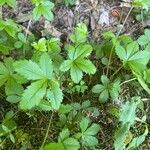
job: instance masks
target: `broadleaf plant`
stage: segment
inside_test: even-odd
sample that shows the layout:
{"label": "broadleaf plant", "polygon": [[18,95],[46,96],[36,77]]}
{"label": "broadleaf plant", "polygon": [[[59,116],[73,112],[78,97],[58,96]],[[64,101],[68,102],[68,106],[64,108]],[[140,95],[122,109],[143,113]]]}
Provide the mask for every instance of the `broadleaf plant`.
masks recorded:
{"label": "broadleaf plant", "polygon": [[70,133],[68,129],[63,129],[62,132],[61,131],[58,137],[58,143],[51,143],[47,144],[44,148],[44,150],[49,150],[51,149],[56,150],[60,150],[58,149],[63,150],[78,150],[80,146],[78,141],[74,138],[73,137],[69,137]]}
{"label": "broadleaf plant", "polygon": [[111,97],[113,101],[117,100],[119,95],[120,89],[120,81],[118,80],[114,80],[116,81],[110,82],[110,81],[106,75],[102,75],[101,78],[101,80],[102,84],[98,84],[96,85],[92,88],[92,92],[95,93],[100,94],[99,97],[99,101],[101,102],[105,102],[107,101],[109,97]]}
{"label": "broadleaf plant", "polygon": [[30,86],[28,86],[26,90],[25,90],[21,99],[20,106],[23,109],[30,109],[38,105],[42,99],[46,98],[47,99],[51,102],[51,105],[53,109],[57,109],[59,108],[63,98],[61,88],[60,90],[58,82],[54,77],[53,72],[53,68],[51,60],[48,54],[47,53],[43,53],[43,54],[40,58],[39,63],[36,63],[30,60],[22,60],[14,63],[15,71],[29,80],[35,81],[36,82],[32,82]]}
{"label": "broadleaf plant", "polygon": [[35,6],[35,9],[34,7],[32,14],[33,12],[33,18],[36,22],[41,16],[44,16],[47,20],[52,21],[54,17],[54,16],[51,10],[54,8],[54,3],[51,2],[47,0],[48,1],[38,0],[32,0],[32,2]]}
{"label": "broadleaf plant", "polygon": [[115,136],[115,143],[114,141],[115,150],[121,150],[130,149],[134,149],[138,148],[138,147],[144,140],[148,133],[147,125],[145,130],[143,134],[137,137],[133,138],[134,137],[130,137],[131,139],[126,144],[126,140],[129,139],[129,135],[131,135],[131,133],[130,129],[135,123],[137,119],[136,120],[137,116],[136,113],[141,100],[139,97],[134,97],[130,100],[132,101],[127,101],[122,107],[122,109],[120,115],[119,122],[120,120],[121,124],[120,128],[116,131]]}
{"label": "broadleaf plant", "polygon": [[[87,31],[86,26],[82,24],[79,24],[75,31],[75,34],[71,36],[71,39],[74,43],[74,45],[66,45],[65,47],[66,51],[67,49],[68,59],[63,62],[60,67],[60,70],[64,72],[71,70],[70,71],[71,78],[75,83],[79,83],[83,76],[83,72],[84,72],[88,74],[94,74],[96,71],[96,69],[92,62],[88,59],[86,58],[91,54],[92,50],[92,46],[88,44],[84,44],[85,40],[86,42]],[[78,36],[76,35],[78,32]],[[81,43],[78,42],[80,41]]]}
{"label": "broadleaf plant", "polygon": [[95,137],[98,132],[100,131],[100,127],[99,125],[94,123],[91,125],[90,126],[90,122],[87,118],[83,118],[80,123],[80,130],[81,130],[80,132],[76,134],[76,138],[81,138],[82,145],[84,145],[90,147],[96,146],[98,143],[98,141],[96,137]]}

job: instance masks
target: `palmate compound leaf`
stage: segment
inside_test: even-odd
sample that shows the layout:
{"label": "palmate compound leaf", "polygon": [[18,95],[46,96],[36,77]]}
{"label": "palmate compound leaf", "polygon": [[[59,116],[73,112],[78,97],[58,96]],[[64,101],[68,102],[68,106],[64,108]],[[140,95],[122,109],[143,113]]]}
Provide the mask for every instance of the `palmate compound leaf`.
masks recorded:
{"label": "palmate compound leaf", "polygon": [[87,55],[88,57],[92,51],[92,49],[91,45],[85,44],[80,44],[82,45],[78,45],[76,48],[71,45],[66,45],[66,47],[65,47],[68,52],[68,60],[66,60],[61,64],[60,69],[60,70],[64,72],[70,70],[71,79],[76,83],[80,83],[78,82],[82,79],[83,73],[84,72],[90,74],[94,74],[96,71],[96,69],[92,62],[90,60],[86,59]]}
{"label": "palmate compound leaf", "polygon": [[72,42],[77,44],[86,42],[88,33],[88,31],[87,27],[85,23],[79,23],[75,29],[75,33],[74,34],[70,36],[70,38]]}
{"label": "palmate compound leaf", "polygon": [[53,3],[49,1],[44,1],[42,2],[36,6],[33,10],[33,19],[36,20],[37,20],[43,15],[47,20],[52,21],[54,16],[53,17],[53,12],[52,14],[51,10],[54,6],[54,3]]}
{"label": "palmate compound leaf", "polygon": [[92,89],[92,92],[95,93],[99,94],[99,101],[102,103],[107,102],[108,98],[110,97],[113,101],[117,100],[119,95],[120,89],[120,81],[117,79],[112,82],[110,82],[106,75],[102,75],[101,78],[101,82],[104,84],[99,84],[95,85]]}
{"label": "palmate compound leaf", "polygon": [[79,143],[75,138],[69,137],[70,133],[68,129],[63,129],[62,132],[60,132],[58,139],[58,143],[62,143],[64,146],[64,150],[78,150],[80,146]]}
{"label": "palmate compound leaf", "polygon": [[27,88],[24,92],[22,98],[21,97],[20,107],[21,109],[25,109],[24,110],[33,108],[33,107],[38,105],[43,98],[46,93],[47,84],[47,80],[41,80],[34,82],[29,86]]}
{"label": "palmate compound leaf", "polygon": [[98,144],[98,141],[96,137],[95,137],[98,132],[99,132],[100,128],[101,127],[97,124],[94,124],[94,123],[90,126],[89,127],[90,123],[90,122],[87,118],[83,118],[80,123],[80,125],[81,133],[77,133],[77,134],[76,136],[80,138],[80,135],[82,139],[82,143],[87,146],[94,146]]}
{"label": "palmate compound leaf", "polygon": [[48,96],[47,97],[50,101],[53,109],[58,109],[61,103],[63,98],[61,88],[60,90],[58,82],[53,79],[53,74],[52,76],[53,70],[53,68],[51,60],[48,54],[46,53],[42,53],[44,54],[40,57],[39,64],[36,63],[31,61],[32,60],[26,61],[28,60],[20,61],[19,61],[14,64],[15,68],[16,71],[25,77],[30,80],[36,80],[36,82],[31,83],[31,85],[25,90],[21,99],[20,105],[22,109],[30,109],[35,106],[37,106],[44,97],[44,96]]}
{"label": "palmate compound leaf", "polygon": [[126,49],[123,47],[119,45],[117,45],[115,49],[116,51],[116,53],[121,60],[122,60],[124,65],[129,66],[132,70],[137,72],[142,71],[145,69],[148,62],[150,58],[150,52],[149,54],[148,50],[139,51],[139,46],[137,42],[133,42],[129,44],[128,44]]}
{"label": "palmate compound leaf", "polygon": [[9,88],[13,86],[13,85],[18,83],[22,83],[24,79],[18,75],[17,74],[16,75],[14,71],[13,62],[14,62],[12,58],[6,58],[5,60],[4,58],[4,63],[0,62],[0,85],[1,87],[4,83],[6,86],[6,87],[10,87]]}
{"label": "palmate compound leaf", "polygon": [[51,143],[47,144],[44,148],[44,150],[78,150],[80,147],[79,143],[75,138],[69,137],[70,133],[68,129],[63,129],[62,132],[60,132],[58,139],[58,143]]}

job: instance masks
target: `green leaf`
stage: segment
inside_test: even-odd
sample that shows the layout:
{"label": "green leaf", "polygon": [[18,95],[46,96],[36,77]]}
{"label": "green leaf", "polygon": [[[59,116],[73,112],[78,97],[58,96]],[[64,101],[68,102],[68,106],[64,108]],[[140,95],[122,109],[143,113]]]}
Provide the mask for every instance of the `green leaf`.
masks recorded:
{"label": "green leaf", "polygon": [[7,5],[8,5],[13,8],[15,8],[17,4],[16,1],[17,0],[6,0]]}
{"label": "green leaf", "polygon": [[112,87],[110,91],[110,95],[113,101],[118,100],[119,93],[121,88],[120,87],[120,82],[121,81],[117,80],[112,83]]}
{"label": "green leaf", "polygon": [[52,108],[58,110],[60,106],[63,99],[63,95],[61,89],[60,90],[59,85],[56,81],[52,81],[51,79],[50,84],[50,88],[52,89],[48,90],[47,95],[47,97],[51,103]]}
{"label": "green leaf", "polygon": [[134,97],[130,102],[128,101],[124,104],[121,112],[120,119],[119,119],[122,123],[123,124],[129,123],[130,125],[134,124],[136,116],[136,109],[140,101],[141,100],[137,97]]}
{"label": "green leaf", "polygon": [[12,84],[11,84],[8,82],[6,83],[5,90],[6,95],[8,96],[6,100],[11,103],[16,103],[20,101],[21,97],[22,94],[24,90],[22,86],[20,84],[16,83],[16,82],[14,79]]}
{"label": "green leaf", "polygon": [[150,58],[150,54],[147,50],[141,51],[139,51],[139,47],[137,43],[138,42],[133,42],[129,44],[128,44],[126,49],[124,49],[124,48],[120,46],[116,46],[116,53],[119,57],[122,61],[123,59],[123,64],[128,66],[132,69],[131,70],[138,72],[141,72],[145,70],[146,68],[146,66]]}
{"label": "green leaf", "polygon": [[103,84],[104,85],[110,84],[108,83],[110,82],[107,76],[106,75],[102,75],[101,78],[101,80]]}
{"label": "green leaf", "polygon": [[146,127],[145,132],[141,135],[137,137],[134,138],[129,145],[128,144],[127,150],[136,149],[144,142],[146,137],[148,133],[148,129],[146,125]]}
{"label": "green leaf", "polygon": [[60,70],[64,72],[69,70],[72,66],[73,61],[71,60],[65,60],[62,64],[61,63]]}
{"label": "green leaf", "polygon": [[62,143],[49,143],[51,144],[47,144],[43,149],[44,150],[65,150],[65,149]]}
{"label": "green leaf", "polygon": [[75,83],[79,83],[79,82],[82,78],[83,74],[82,70],[78,68],[74,63],[71,68],[70,75],[71,73],[71,78]]}
{"label": "green leaf", "polygon": [[[83,72],[90,74],[94,74],[96,71],[96,69],[92,62],[85,57],[87,57],[91,54],[92,50],[92,46],[88,44],[79,44],[81,42],[81,43],[86,39],[85,37],[87,36],[87,29],[86,25],[81,23],[82,24],[78,24],[78,26],[75,31],[75,35],[71,36],[72,41],[76,43],[76,44],[72,46],[72,45],[69,44],[65,45],[65,48],[68,52],[68,60],[64,61],[61,65],[60,70],[62,71],[66,71],[70,70],[71,79],[76,83],[79,83],[82,78],[83,74]],[[80,34],[83,35],[79,38],[83,37],[83,41],[80,39],[80,42],[77,41],[76,36],[79,36]],[[79,91],[79,88],[78,89]]]}
{"label": "green leaf", "polygon": [[84,137],[83,138],[83,144],[87,146],[94,146],[98,144],[98,139],[95,137],[88,135]]}
{"label": "green leaf", "polygon": [[150,94],[150,90],[148,86],[140,75],[136,75],[138,80],[138,81],[143,88],[144,90],[148,92],[148,94]]}
{"label": "green leaf", "polygon": [[150,39],[149,34],[150,36],[150,30],[149,29],[145,29],[144,34],[145,35],[140,36],[137,41],[138,41],[138,43],[142,46],[144,46],[150,43]]}
{"label": "green leaf", "polygon": [[32,45],[35,49],[42,52],[46,52],[47,51],[46,40],[45,38],[41,38],[38,42],[39,43],[34,42]]}
{"label": "green leaf", "polygon": [[67,7],[69,5],[74,5],[76,1],[77,0],[63,0],[63,1]]}
{"label": "green leaf", "polygon": [[41,2],[38,4],[36,6],[33,10],[33,19],[36,21],[43,15],[47,20],[52,21],[54,16],[53,17],[53,12],[52,14],[51,9],[53,9],[54,5],[55,4],[49,1],[43,1],[45,2]]}
{"label": "green leaf", "polygon": [[48,54],[46,53],[42,54],[42,56],[40,58],[40,64],[39,62],[40,67],[42,70],[45,76],[47,76],[50,80],[52,77],[53,69],[52,62]]}
{"label": "green leaf", "polygon": [[2,28],[1,26],[0,30],[5,30],[10,36],[15,37],[16,33],[20,31],[20,29],[19,29],[17,24],[12,20],[10,19],[5,20],[7,21],[0,20],[0,26],[2,23]]}
{"label": "green leaf", "polygon": [[24,110],[33,108],[34,106],[38,106],[38,105],[43,98],[46,93],[47,81],[45,80],[40,80],[38,81],[37,81],[33,83],[29,86],[27,88],[24,92],[21,99],[20,105],[21,109],[25,109]]}
{"label": "green leaf", "polygon": [[40,11],[41,8],[37,6],[37,7],[34,8],[32,12],[33,19],[36,21],[42,16],[41,9]]}
{"label": "green leaf", "polygon": [[124,142],[129,131],[130,127],[129,123],[126,123],[123,125],[116,131],[115,136],[115,143],[114,141],[115,150],[124,150],[125,149],[125,145]]}
{"label": "green leaf", "polygon": [[87,118],[83,118],[80,123],[81,134],[79,133],[78,132],[76,136],[80,138],[80,135],[82,139],[82,143],[87,146],[94,146],[98,144],[98,139],[97,141],[96,137],[93,137],[99,132],[100,128],[99,125],[95,124],[92,124],[89,128],[89,124],[90,122]]}
{"label": "green leaf", "polygon": [[39,104],[38,105],[38,109],[42,110],[43,111],[48,111],[52,110],[52,106],[51,106],[50,102],[49,102],[45,100],[41,100]]}
{"label": "green leaf", "polygon": [[79,23],[76,28],[75,30],[75,34],[70,36],[71,41],[74,43],[82,43],[86,42],[87,38],[88,32],[86,24],[82,23]]}
{"label": "green leaf", "polygon": [[81,132],[85,132],[88,127],[89,123],[90,123],[88,119],[87,118],[83,118],[81,122],[80,123]]}
{"label": "green leaf", "polygon": [[13,8],[17,7],[16,6],[16,0],[0,0],[0,5],[4,5],[5,3],[9,6]]}
{"label": "green leaf", "polygon": [[60,44],[60,39],[58,38],[52,38],[47,42],[48,46],[48,50],[49,52],[53,51],[51,52],[57,52],[55,51],[60,52],[61,51]]}
{"label": "green leaf", "polygon": [[92,62],[89,60],[83,59],[79,59],[75,61],[76,66],[78,66],[78,68],[82,70],[84,72],[90,74],[94,74],[96,71],[96,69]]}
{"label": "green leaf", "polygon": [[76,51],[74,55],[74,60],[78,58],[79,59],[81,59],[90,55],[92,51],[92,46],[87,44],[79,44],[81,45],[77,46]]}
{"label": "green leaf", "polygon": [[124,48],[120,45],[118,45],[115,47],[116,53],[121,60],[124,60],[126,57],[126,52]]}
{"label": "green leaf", "polygon": [[95,93],[99,93],[103,91],[104,90],[104,86],[100,84],[95,85],[92,89],[92,92]]}
{"label": "green leaf", "polygon": [[33,63],[30,59],[29,61],[25,60],[21,60],[19,61],[14,63],[15,71],[19,73],[19,74],[23,76],[29,80],[35,80],[42,79],[46,78],[45,73],[43,73],[43,72],[39,66],[34,62]]}
{"label": "green leaf", "polygon": [[70,60],[74,60],[75,50],[76,50],[75,47],[69,44],[66,44],[65,47],[65,51],[66,49],[68,53],[68,57]]}
{"label": "green leaf", "polygon": [[97,124],[94,124],[94,123],[86,130],[86,134],[89,135],[95,135],[99,132],[100,128],[101,127]]}
{"label": "green leaf", "polygon": [[63,140],[64,147],[65,145],[65,150],[79,150],[80,146],[78,141],[76,139],[72,138],[69,138],[64,141]]}
{"label": "green leaf", "polygon": [[62,142],[68,138],[69,138],[69,136],[70,134],[68,129],[63,129],[62,132],[59,133],[58,142]]}
{"label": "green leaf", "polygon": [[61,105],[58,111],[60,114],[65,114],[70,112],[71,110],[72,112],[72,108],[73,109],[71,105],[68,104],[66,105],[61,104]]}
{"label": "green leaf", "polygon": [[[10,87],[12,86],[18,82],[19,84],[20,80],[19,82],[17,78],[16,80],[16,76],[17,76],[14,72],[13,62],[12,58],[6,58],[5,60],[4,58],[4,63],[1,63],[0,61],[0,86],[1,86],[6,83],[8,84],[6,85]],[[19,76],[18,77],[19,79]]]}
{"label": "green leaf", "polygon": [[65,150],[78,150],[80,146],[78,141],[76,139],[69,137],[69,133],[70,134],[68,129],[63,129],[61,133],[59,134],[58,141],[59,143],[63,143],[64,147]]}
{"label": "green leaf", "polygon": [[107,89],[105,89],[100,93],[99,100],[102,104],[103,103],[107,102],[107,101],[109,97],[109,90]]}

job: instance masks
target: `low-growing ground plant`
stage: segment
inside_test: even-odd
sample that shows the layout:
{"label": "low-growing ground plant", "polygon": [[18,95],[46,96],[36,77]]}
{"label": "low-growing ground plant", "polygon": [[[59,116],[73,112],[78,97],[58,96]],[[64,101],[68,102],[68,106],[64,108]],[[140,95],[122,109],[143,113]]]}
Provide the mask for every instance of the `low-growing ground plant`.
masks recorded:
{"label": "low-growing ground plant", "polygon": [[[137,38],[126,35],[115,34],[111,32],[104,32],[102,42],[93,44],[89,39],[89,33],[88,28],[85,23],[81,22],[77,24],[72,33],[68,38],[68,42],[62,46],[61,40],[57,37],[42,37],[38,38],[33,35],[26,35],[23,31],[19,24],[15,23],[15,21],[10,19],[0,19],[0,87],[1,103],[3,107],[3,103],[9,106],[3,108],[2,109],[2,115],[0,125],[0,149],[18,149],[25,150],[29,149],[52,150],[92,150],[103,149],[103,143],[110,144],[109,141],[105,141],[100,137],[105,137],[105,131],[108,131],[112,144],[110,149],[121,150],[128,150],[137,149],[145,142],[148,137],[149,131],[149,109],[145,102],[143,94],[150,95],[149,82],[150,84],[150,71],[149,67],[150,55],[150,30],[146,28],[141,36],[140,34]],[[51,22],[54,18],[53,13],[54,3],[50,1],[36,0],[32,0],[33,7],[33,20],[37,21],[42,16]],[[36,142],[37,148],[32,145],[38,136],[38,132],[32,132],[32,127],[28,125],[28,120],[32,124],[34,129],[34,124],[40,124],[40,129],[38,131],[42,132],[40,140]],[[149,1],[139,0],[135,0],[132,7],[141,7],[147,11],[149,8]],[[17,6],[15,0],[2,0],[0,4],[2,6],[6,4],[13,8]],[[64,0],[65,5],[73,5],[76,1]],[[104,126],[108,126],[108,121],[112,124],[112,128],[104,130]],[[128,95],[124,95],[125,87],[129,88]],[[34,133],[34,140],[30,137]],[[45,125],[41,125],[44,121]]]}

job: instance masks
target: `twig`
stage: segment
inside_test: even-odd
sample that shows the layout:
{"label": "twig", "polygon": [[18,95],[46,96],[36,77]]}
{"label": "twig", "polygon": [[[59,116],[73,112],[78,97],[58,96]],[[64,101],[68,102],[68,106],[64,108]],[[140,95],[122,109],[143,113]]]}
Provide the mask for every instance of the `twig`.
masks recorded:
{"label": "twig", "polygon": [[119,31],[117,35],[118,38],[120,34],[123,29],[128,18],[130,14],[134,7],[135,6],[132,6],[129,11],[124,21],[122,26]]}
{"label": "twig", "polygon": [[46,140],[47,139],[50,128],[53,117],[53,113],[55,112],[52,112],[49,122],[47,130],[43,141],[41,146],[39,150],[42,150],[45,144]]}
{"label": "twig", "polygon": [[130,79],[125,81],[120,84],[121,87],[122,85],[130,82],[136,80],[136,78],[132,78],[134,79]]}
{"label": "twig", "polygon": [[32,19],[30,19],[28,23],[28,25],[26,31],[25,37],[27,38],[30,26],[31,26]]}

